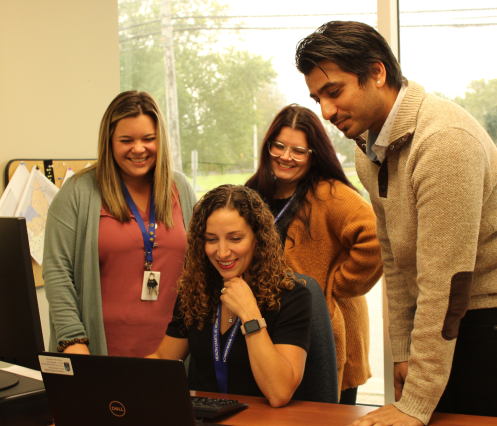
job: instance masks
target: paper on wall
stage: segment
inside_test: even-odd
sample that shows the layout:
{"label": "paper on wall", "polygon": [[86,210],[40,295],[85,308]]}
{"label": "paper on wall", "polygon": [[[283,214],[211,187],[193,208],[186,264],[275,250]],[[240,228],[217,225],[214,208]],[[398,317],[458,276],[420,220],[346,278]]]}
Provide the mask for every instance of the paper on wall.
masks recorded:
{"label": "paper on wall", "polygon": [[34,165],[15,213],[15,217],[25,217],[26,221],[31,255],[36,262],[40,265],[42,264],[45,228],[48,210],[50,205],[58,190],[58,188]]}
{"label": "paper on wall", "polygon": [[64,183],[68,180],[67,179],[75,174],[73,170],[71,169],[73,168],[68,167],[63,181],[61,186],[65,184]]}
{"label": "paper on wall", "polygon": [[14,216],[20,200],[29,178],[30,174],[25,164],[22,162],[17,168],[9,182],[0,200],[0,216],[12,217]]}

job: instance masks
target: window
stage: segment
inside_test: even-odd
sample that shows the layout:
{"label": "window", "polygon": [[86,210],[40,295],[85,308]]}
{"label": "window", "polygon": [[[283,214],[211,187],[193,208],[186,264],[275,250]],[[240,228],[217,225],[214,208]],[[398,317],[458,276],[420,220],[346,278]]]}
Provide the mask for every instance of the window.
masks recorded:
{"label": "window", "polygon": [[441,0],[412,2],[405,0],[400,0],[400,30],[401,62],[404,75],[425,87],[426,91],[454,101],[468,110],[482,125],[497,144],[497,69],[491,41],[497,38],[497,8],[494,0],[475,0],[470,3],[463,1],[453,1],[449,3]]}
{"label": "window", "polygon": [[[298,42],[324,23],[333,20],[356,20],[376,26],[376,0],[353,0],[343,3],[315,0],[306,1],[304,9],[299,2],[286,2],[227,0],[223,2],[214,0],[119,0],[119,28],[121,72],[121,91],[133,89],[149,91],[157,98],[168,117],[170,137],[175,153],[175,167],[180,168],[192,181],[192,151],[198,151],[198,168],[194,182],[199,196],[214,187],[224,183],[243,184],[252,174],[258,163],[260,144],[269,125],[278,111],[288,103],[297,103],[312,109],[320,116],[320,109],[310,98],[304,79],[294,66],[295,47]],[[373,376],[359,391],[358,401],[383,404],[383,339],[381,313],[381,287],[377,287],[368,297],[371,322],[371,361]],[[325,123],[337,150],[344,157],[344,166],[350,180],[362,191],[361,186],[354,169],[354,143],[348,140],[329,123]],[[178,123],[179,138],[175,136],[174,127]],[[174,55],[175,66],[172,74],[172,51]],[[177,93],[177,105],[173,100]]]}

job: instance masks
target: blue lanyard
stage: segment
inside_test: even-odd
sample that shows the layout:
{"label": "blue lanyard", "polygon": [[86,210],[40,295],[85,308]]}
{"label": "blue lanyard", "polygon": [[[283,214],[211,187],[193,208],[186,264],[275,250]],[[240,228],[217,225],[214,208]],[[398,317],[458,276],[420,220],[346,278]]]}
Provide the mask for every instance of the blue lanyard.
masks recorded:
{"label": "blue lanyard", "polygon": [[295,191],[288,201],[275,218],[273,224],[277,224],[276,223],[281,217],[287,209],[295,196],[296,192],[297,191]]}
{"label": "blue lanyard", "polygon": [[221,393],[227,393],[227,387],[228,371],[227,360],[235,338],[241,324],[240,318],[237,318],[233,326],[225,346],[222,358],[220,357],[221,347],[220,349],[219,333],[221,313],[221,302],[218,307],[215,323],[213,325],[213,351],[216,377],[220,394]]}
{"label": "blue lanyard", "polygon": [[149,212],[149,230],[145,225],[140,213],[129,192],[123,180],[121,180],[124,197],[134,216],[141,230],[143,238],[145,251],[145,267],[147,270],[151,270],[153,259],[152,252],[155,240],[155,210],[154,187],[152,182],[151,190],[151,194]]}

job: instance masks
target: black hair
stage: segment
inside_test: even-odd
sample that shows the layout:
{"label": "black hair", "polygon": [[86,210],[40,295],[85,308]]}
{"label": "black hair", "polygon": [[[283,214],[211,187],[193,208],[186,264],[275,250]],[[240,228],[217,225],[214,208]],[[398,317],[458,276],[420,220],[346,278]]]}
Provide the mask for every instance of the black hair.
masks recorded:
{"label": "black hair", "polygon": [[387,76],[386,81],[389,87],[400,90],[404,80],[400,66],[386,40],[372,27],[364,23],[352,21],[331,21],[319,27],[316,31],[300,41],[297,45],[296,54],[296,66],[301,73],[308,75],[316,66],[325,72],[320,65],[322,62],[329,61],[339,66],[343,71],[357,75],[359,86],[363,87],[370,77],[375,79],[373,65],[381,61],[385,67]]}

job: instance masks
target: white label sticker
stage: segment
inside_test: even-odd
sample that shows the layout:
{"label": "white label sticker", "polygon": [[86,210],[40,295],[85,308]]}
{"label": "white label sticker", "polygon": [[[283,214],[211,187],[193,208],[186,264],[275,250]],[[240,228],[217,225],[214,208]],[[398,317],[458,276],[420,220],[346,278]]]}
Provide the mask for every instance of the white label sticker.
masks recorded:
{"label": "white label sticker", "polygon": [[39,359],[42,373],[46,373],[66,375],[70,375],[73,376],[74,374],[70,358],[64,358],[49,356],[39,355]]}

